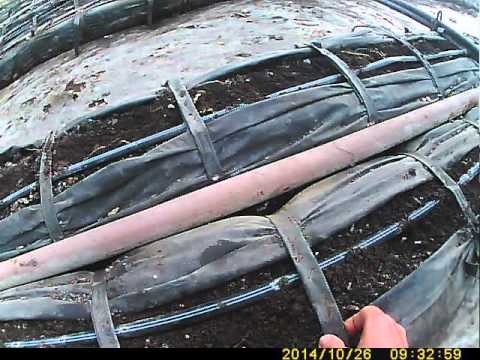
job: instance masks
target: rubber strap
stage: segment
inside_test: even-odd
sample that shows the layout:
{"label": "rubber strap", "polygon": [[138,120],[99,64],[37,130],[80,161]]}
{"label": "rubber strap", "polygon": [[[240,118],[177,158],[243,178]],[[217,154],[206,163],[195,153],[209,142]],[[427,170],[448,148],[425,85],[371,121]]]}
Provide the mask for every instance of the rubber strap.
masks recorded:
{"label": "rubber strap", "polygon": [[32,36],[35,36],[37,32],[38,24],[38,15],[34,15],[32,19],[32,25],[31,32]]}
{"label": "rubber strap", "polygon": [[406,153],[401,153],[404,155],[412,158],[418,161],[430,171],[434,176],[438,178],[447,189],[453,194],[467,221],[470,226],[475,232],[479,233],[479,221],[476,216],[469,203],[462,191],[460,187],[442,168],[438,167],[431,162],[430,159],[418,154]]}
{"label": "rubber strap", "polygon": [[195,142],[201,157],[207,175],[211,180],[216,181],[220,178],[223,172],[216,152],[207,127],[196,109],[194,104],[185,86],[178,80],[172,80],[167,83],[175,98],[179,108],[180,113],[188,128]]}
{"label": "rubber strap", "polygon": [[420,62],[427,72],[435,88],[439,95],[443,97],[445,96],[445,92],[440,86],[439,79],[432,66],[422,53],[404,38],[389,32],[386,32],[381,34],[392,38],[401,44],[409,49]]}
{"label": "rubber strap", "polygon": [[460,120],[468,124],[473,126],[475,128],[480,132],[480,124],[470,120],[466,119],[462,119]]}
{"label": "rubber strap", "polygon": [[444,90],[440,86],[440,82],[438,77],[433,67],[423,54],[403,37],[400,37],[392,33],[387,33],[384,35],[391,37],[409,49],[419,61],[425,69],[429,75],[434,86],[438,93],[443,97],[446,95]]}
{"label": "rubber strap", "polygon": [[121,348],[116,334],[108,302],[107,291],[106,293],[105,270],[98,270],[94,275],[92,289],[92,296],[91,315],[98,343],[101,348]]}
{"label": "rubber strap", "polygon": [[76,29],[74,39],[74,48],[75,56],[79,56],[80,52],[80,45],[82,36],[83,14],[83,10],[80,8],[78,0],[74,0],[74,5],[76,13],[75,12],[74,23]]}
{"label": "rubber strap", "polygon": [[147,22],[148,26],[152,26],[153,24],[153,10],[154,0],[146,0],[147,14]]}
{"label": "rubber strap", "polygon": [[57,217],[53,199],[52,180],[51,174],[52,158],[52,150],[55,136],[53,132],[51,132],[46,140],[42,151],[40,167],[39,181],[41,204],[41,210],[43,214],[45,224],[48,230],[51,240],[54,242],[64,239],[64,235]]}
{"label": "rubber strap", "polygon": [[369,125],[374,125],[379,118],[378,113],[373,101],[369,95],[364,85],[356,73],[352,71],[346,63],[337,56],[330,51],[324,48],[320,47],[314,43],[311,43],[310,46],[315,50],[332,62],[337,69],[346,79],[351,86],[361,103],[365,106],[369,121]]}
{"label": "rubber strap", "polygon": [[323,272],[316,259],[308,243],[304,237],[300,226],[284,211],[280,211],[275,214],[268,217],[277,229],[302,280],[307,294],[320,322],[323,333],[337,335],[347,344],[350,342],[344,326],[343,320],[334,297]]}
{"label": "rubber strap", "polygon": [[[37,28],[37,23],[38,17],[37,15],[33,15],[32,17],[32,21],[30,29],[30,33],[32,37],[35,36]],[[30,9],[29,9],[31,14],[34,14],[35,10],[36,2],[36,0],[32,0],[30,4]]]}
{"label": "rubber strap", "polygon": [[374,29],[376,33],[393,39],[402,45],[408,48],[418,60],[427,72],[437,92],[441,97],[445,97],[445,93],[443,89],[441,89],[439,79],[435,71],[430,63],[423,54],[408,41],[404,38],[382,27],[378,27],[365,25],[359,25],[354,27],[354,29],[364,27]]}

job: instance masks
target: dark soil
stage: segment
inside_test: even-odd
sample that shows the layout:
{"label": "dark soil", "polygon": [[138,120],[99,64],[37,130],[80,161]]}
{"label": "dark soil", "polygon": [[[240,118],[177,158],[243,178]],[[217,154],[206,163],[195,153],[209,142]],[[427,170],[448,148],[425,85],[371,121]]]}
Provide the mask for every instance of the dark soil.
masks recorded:
{"label": "dark soil", "polygon": [[67,132],[67,134],[56,141],[55,154],[57,169],[73,164],[115,148],[140,139],[152,134],[178,125],[182,122],[173,94],[167,92],[166,96],[159,97],[153,103],[137,107],[131,110],[114,114],[110,118],[91,121],[81,124]]}
{"label": "dark soil", "polygon": [[391,41],[390,43],[378,44],[373,47],[365,47],[354,49],[343,49],[335,52],[351,69],[359,69],[369,64],[383,59],[387,57],[406,56],[412,55],[410,51],[405,47]]}
{"label": "dark soil", "polygon": [[[344,263],[326,270],[326,275],[344,318],[350,316],[360,308],[368,304],[395,285],[414,270],[446,241],[455,231],[464,226],[465,222],[455,201],[449,192],[436,181],[431,181],[407,193],[399,195],[387,204],[350,227],[345,229],[314,249],[319,260],[349,248],[385,226],[405,219],[410,212],[434,198],[441,200],[441,205],[424,219],[412,225],[403,234],[384,244],[362,252],[357,251]],[[301,286],[288,286],[282,291],[248,307],[179,329],[130,339],[121,339],[122,347],[254,347],[315,346],[322,332]],[[216,300],[263,284],[285,274],[294,272],[293,266],[287,260],[272,266],[244,276],[224,286],[198,294],[173,305],[165,306],[138,314],[116,316],[113,321],[118,324],[187,308],[208,301]],[[0,341],[46,337],[79,331],[92,328],[88,321],[76,322],[60,322],[18,321],[0,324]],[[457,179],[478,160],[478,153],[472,152],[448,172]],[[474,181],[462,188],[466,193],[471,192],[478,194],[478,183]],[[480,206],[480,196],[469,198],[477,210]]]}
{"label": "dark soil", "polygon": [[[403,219],[421,203],[425,203],[434,198],[441,199],[442,205],[424,220],[414,225],[405,233],[387,243],[361,253],[355,253],[346,263],[327,269],[326,274],[344,318],[350,316],[360,308],[368,304],[395,285],[415,269],[447,240],[455,231],[463,226],[465,222],[455,202],[449,192],[435,182],[430,182],[408,193],[400,195],[384,207],[369,215],[351,227],[334,236],[322,246],[315,249],[318,258],[322,259],[349,248],[386,225]],[[289,288],[254,305],[217,318],[181,329],[153,335],[146,338],[125,339],[121,341],[123,347],[159,346],[183,347],[194,346],[237,347],[241,346],[254,347],[315,346],[321,333],[320,328],[303,289],[299,286]],[[277,265],[243,277],[227,286],[200,294],[195,300],[185,300],[182,305],[187,308],[202,302],[216,299],[261,285],[275,278],[294,271],[293,266],[286,261]],[[472,183],[466,189],[478,188],[478,184]],[[456,170],[463,175],[464,169],[459,166]],[[476,197],[473,201],[479,206],[480,198]],[[182,307],[175,306],[167,310],[178,310]],[[151,314],[164,313],[157,310]],[[143,317],[139,315],[132,319]]]}
{"label": "dark soil", "polygon": [[269,95],[282,90],[331,75],[337,73],[335,69],[326,59],[318,57],[314,57],[307,59],[287,60],[280,61],[254,71],[250,71],[246,73],[241,73],[206,84],[190,91],[192,98],[197,99],[196,104],[198,110],[201,115],[207,115],[223,109],[236,107],[242,104],[247,104],[259,101],[264,99]]}
{"label": "dark soil", "polygon": [[[413,56],[414,54],[406,47],[395,42],[391,43],[379,44],[374,47],[362,48],[358,48],[353,51],[348,49],[338,51],[335,53],[353,69],[360,69],[371,63],[381,60],[387,57],[400,56]],[[445,41],[428,41],[420,39],[420,40],[411,41],[412,45],[425,55],[438,53],[444,51],[456,49],[453,45]],[[408,63],[401,63],[390,65],[381,69],[372,71],[364,72],[360,74],[360,78],[364,78],[376,76],[383,74],[415,68],[421,67],[420,62]],[[454,57],[447,59],[441,59],[434,62],[439,62],[449,60]]]}
{"label": "dark soil", "polygon": [[[454,180],[458,181],[460,177],[464,172],[465,166],[469,166],[466,164],[472,164],[476,162],[480,162],[480,147],[477,147],[472,151],[462,160],[451,169],[452,170],[447,171]],[[469,186],[462,188],[464,194],[467,200],[470,204],[473,210],[476,214],[480,214],[480,201],[477,200],[480,199],[480,177],[478,177],[472,181],[473,186]]]}
{"label": "dark soil", "polygon": [[[59,174],[70,165],[182,123],[172,93],[166,92],[151,103],[104,118],[86,121],[56,138],[53,159],[53,175]],[[259,101],[273,93],[336,73],[335,69],[325,58],[313,57],[308,59],[283,59],[261,67],[208,83],[191,90],[190,93],[201,115],[207,115],[224,109],[228,109]],[[0,156],[0,199],[35,181],[39,167],[40,149],[24,150],[11,156]],[[336,53],[354,69],[385,57],[410,54],[407,48],[391,43],[368,48],[346,49]],[[27,197],[20,199],[9,207],[0,210],[0,220],[21,208],[39,203],[39,194],[35,191]],[[55,184],[54,194],[58,194],[99,168],[69,178]],[[415,45],[426,51],[440,51],[450,47],[443,42],[417,41]],[[409,63],[408,67],[397,65],[367,74],[371,76],[417,66]],[[68,83],[65,90],[73,91],[82,84]],[[129,156],[141,155],[145,150],[141,150]]]}
{"label": "dark soil", "polygon": [[434,54],[445,51],[451,50],[458,49],[455,45],[447,41],[436,41],[420,39],[411,42],[412,45],[425,55]]}
{"label": "dark soil", "polygon": [[39,168],[38,162],[39,156],[36,152],[31,152],[30,154],[12,159],[14,161],[7,161],[0,166],[0,181],[1,185],[0,190],[0,199],[21,188],[28,185],[36,180],[36,173],[31,169]]}
{"label": "dark soil", "polygon": [[[115,114],[105,119],[90,120],[75,127],[56,139],[53,160],[53,175],[57,174],[70,165],[136,140],[180,124],[182,120],[172,94],[167,91],[166,96],[160,96],[150,104],[136,107],[131,110]],[[334,68],[323,68],[313,60],[286,60],[280,63],[269,66],[219,82],[211,83],[191,91],[192,97],[202,115],[216,111],[237,106],[242,103],[251,103],[262,99],[272,92],[334,73]],[[0,162],[0,177],[2,184],[0,191],[0,199],[36,180],[41,151],[37,150],[24,156],[17,155],[13,160],[3,156]],[[30,198],[20,199],[8,209],[0,210],[0,219],[23,207],[38,203],[39,197],[35,192]],[[55,189],[57,193],[81,180],[85,174],[66,179]],[[139,155],[145,151],[140,151],[132,155]],[[72,84],[66,86],[72,88]]]}

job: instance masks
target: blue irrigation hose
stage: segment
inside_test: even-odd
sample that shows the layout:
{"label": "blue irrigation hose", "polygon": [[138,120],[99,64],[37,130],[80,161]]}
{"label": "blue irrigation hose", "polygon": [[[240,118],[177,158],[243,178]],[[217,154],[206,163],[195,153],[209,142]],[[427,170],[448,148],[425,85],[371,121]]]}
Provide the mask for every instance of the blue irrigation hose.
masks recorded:
{"label": "blue irrigation hose", "polygon": [[[186,128],[186,124],[181,124],[176,126],[138,140],[111,150],[70,166],[62,173],[53,177],[53,181],[58,181],[95,167],[102,164],[128,155],[138,150],[150,147],[171,139],[185,132]],[[28,185],[0,200],[0,208],[10,205],[19,199],[26,196],[32,191],[37,190],[38,181]],[[230,109],[226,109],[202,118],[206,124],[230,111]]]}
{"label": "blue irrigation hose", "polygon": [[[147,148],[168,140],[185,132],[186,128],[184,123],[149,136],[111,150],[70,166],[62,173],[53,177],[53,182],[58,181],[108,162],[127,156],[136,151]],[[305,84],[280,91],[270,95],[266,98],[271,98],[301,90],[319,86],[333,84],[343,79],[342,75],[333,75],[317,80]],[[28,195],[33,191],[37,190],[38,181],[24,187],[0,200],[0,209],[10,205],[19,199]],[[394,57],[380,60],[370,64],[364,68],[357,71],[360,73],[376,70],[388,66],[401,60],[401,62],[413,60],[417,61],[416,57]],[[213,120],[222,116],[230,112],[241,108],[248,105],[242,104],[234,108],[228,108],[202,118],[207,125]],[[459,56],[467,54],[465,50],[453,50],[427,56],[429,60],[453,56]],[[404,58],[413,58],[407,60]]]}
{"label": "blue irrigation hose", "polygon": [[[214,81],[234,75],[256,67],[264,65],[276,60],[280,60],[283,58],[292,58],[305,59],[314,56],[318,56],[318,53],[309,47],[302,47],[289,50],[278,51],[264,55],[242,63],[238,63],[224,66],[220,68],[199,76],[188,82],[187,88],[191,88],[209,82]],[[432,40],[434,41],[439,40],[447,40],[434,31],[429,33],[424,33],[407,35],[406,37],[408,41],[414,41],[419,39]],[[379,42],[367,42],[364,46],[374,45]],[[391,41],[390,39],[385,42]]]}
{"label": "blue irrigation hose", "polygon": [[[297,273],[280,276],[267,284],[251,290],[228,297],[216,302],[202,304],[180,312],[148,318],[121,325],[114,330],[117,335],[123,337],[133,337],[154,330],[167,330],[184,322],[206,318],[232,310],[258,301],[271,294],[282,290],[286,285],[290,285],[301,279]],[[364,250],[392,239],[403,232],[406,224],[405,222],[397,222],[384,228],[352,248],[335,255],[319,263],[320,268],[324,269],[342,262],[353,252],[357,250]],[[45,339],[6,342],[5,346],[11,348],[28,348],[50,346],[59,346],[74,343],[92,341],[96,339],[95,333],[89,331]],[[407,223],[419,220],[427,215],[440,204],[440,200],[432,200],[409,214],[407,218]],[[459,178],[458,185],[465,185],[480,175],[480,163],[476,163],[468,172]]]}
{"label": "blue irrigation hose", "polygon": [[[95,167],[103,163],[126,156],[140,149],[155,145],[159,143],[170,139],[182,133],[186,130],[186,126],[182,124],[163,131],[122,146],[70,166],[61,174],[53,177],[54,182]],[[15,192],[0,200],[0,209],[11,204],[20,198],[27,196],[32,191],[36,190],[39,182],[35,182]],[[205,119],[206,124],[214,118],[213,116]]]}

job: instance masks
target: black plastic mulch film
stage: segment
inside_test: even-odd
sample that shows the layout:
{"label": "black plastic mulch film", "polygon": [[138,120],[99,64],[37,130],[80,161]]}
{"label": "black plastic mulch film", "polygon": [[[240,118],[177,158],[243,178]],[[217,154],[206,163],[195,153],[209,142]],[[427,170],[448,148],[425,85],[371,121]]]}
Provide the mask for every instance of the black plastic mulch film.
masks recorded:
{"label": "black plastic mulch film", "polygon": [[[368,126],[371,121],[366,103],[371,102],[376,123],[425,105],[420,99],[438,94],[438,84],[450,95],[478,86],[477,65],[471,59],[459,58],[431,65],[440,83],[435,85],[430,72],[422,68],[410,69],[361,80],[349,78],[351,71],[340,70],[349,83],[338,83],[305,90],[252,104],[220,116],[200,130],[207,133],[211,146],[221,150],[216,152],[226,176],[231,176],[326,142]],[[278,231],[267,217],[249,216],[224,219],[153,243],[127,253],[108,266],[104,286],[112,312],[141,311],[223,283],[285,257],[286,253],[279,240]],[[131,213],[208,184],[213,178],[206,173],[203,151],[198,151],[194,133],[190,132],[176,137],[139,157],[119,161],[102,169],[55,197],[55,206],[63,228],[70,233],[83,230]],[[416,160],[400,155],[392,155],[361,164],[314,184],[293,198],[281,208],[300,225],[307,241],[314,245],[371,212],[399,193],[407,191],[433,178],[431,172]],[[4,320],[19,319],[78,318],[89,317],[92,308],[89,304],[94,274],[87,271],[60,276],[0,292],[0,318]],[[465,119],[448,123],[405,145],[404,151],[428,158],[437,167],[448,168],[479,144],[477,108],[467,113]],[[49,234],[39,205],[19,211],[0,222],[3,259],[50,243]],[[361,45],[360,34],[354,33],[343,38],[323,41],[334,48],[344,41]],[[413,168],[416,175],[399,183],[394,179]],[[118,205],[122,210],[117,216],[107,219],[106,214]],[[179,169],[170,165],[179,162],[190,165]],[[156,255],[161,247],[162,251],[161,263]],[[349,206],[348,215],[340,210]],[[330,56],[326,51],[320,51],[321,55]],[[184,179],[180,184],[172,179]],[[166,177],[167,167],[172,174]],[[159,179],[154,184],[150,178]],[[344,66],[335,59],[336,65]]]}
{"label": "black plastic mulch film", "polygon": [[[122,160],[106,167],[56,197],[55,206],[62,225],[69,233],[78,232],[153,205],[200,187],[220,178],[221,173],[231,176],[323,143],[421,106],[418,100],[429,96],[454,94],[479,85],[475,62],[470,59],[462,58],[432,65],[404,39],[382,32],[381,36],[391,37],[412,51],[424,69],[411,69],[361,80],[335,55],[322,45],[322,41],[313,43],[310,48],[331,60],[349,84],[333,84],[262,101],[225,114],[206,126],[196,111],[185,87],[178,82],[169,83],[190,133],[181,135],[138,158]],[[190,293],[219,284],[285,256],[285,250],[279,247],[277,230],[273,227],[267,230],[260,217],[226,219],[159,241],[170,257],[161,264],[155,264],[155,257],[150,251],[159,244],[154,243],[128,253],[127,257],[113,263],[102,286],[109,298],[113,311],[138,311],[170,301]],[[83,301],[73,302],[76,293],[82,299],[91,293],[92,273],[74,273],[4,291],[0,295],[0,318],[84,318],[91,310]],[[44,211],[37,206],[22,210],[0,222],[3,259],[50,243],[51,226],[44,225]],[[470,123],[478,128],[478,120],[473,110],[466,115],[467,120],[442,126],[442,142],[435,141],[435,148],[427,155],[421,153],[429,144],[430,138],[413,157],[418,160],[441,153],[443,158],[434,167],[448,167],[478,144],[478,133],[471,131]],[[337,180],[336,186],[343,191],[360,178],[407,159],[392,156],[369,162],[328,178]],[[394,196],[430,179],[432,175],[421,166],[426,162],[421,161],[417,182],[397,185],[370,200],[370,205],[356,210],[359,219]],[[299,216],[305,209],[289,212],[303,196],[317,210],[307,212],[311,215],[320,208],[321,201],[312,201],[317,183],[292,199],[283,209],[307,230],[306,219]],[[190,165],[183,173],[172,171],[172,179],[187,179],[178,186],[164,176],[168,164],[187,158]],[[330,235],[354,221],[355,211],[347,216],[336,212],[337,222],[332,222]],[[135,198],[139,183],[146,184],[153,174],[161,174],[163,184],[148,188]],[[137,269],[116,269],[117,262],[131,263],[133,258],[143,258]],[[235,240],[216,245],[215,254],[204,255],[213,244],[204,244],[219,238],[231,238]],[[186,243],[192,243],[192,252],[180,252],[185,266],[180,266],[178,255],[173,250],[181,243],[183,250]],[[307,238],[312,244],[329,236],[315,228]],[[363,168],[347,185],[342,177],[365,166],[369,168],[367,174]],[[155,284],[148,284],[152,269],[163,268],[161,280],[153,276]],[[109,219],[105,217],[109,210],[118,206],[122,210],[118,216]],[[348,200],[360,203],[370,196],[363,190],[357,202],[353,200],[356,195],[352,192]],[[253,141],[234,140],[237,132],[244,138],[257,138]],[[219,261],[229,257],[228,265],[223,260],[224,271],[218,271]],[[390,169],[385,173],[405,170],[401,165]],[[68,284],[72,277],[82,280],[75,285]],[[26,310],[24,301],[37,302]],[[116,340],[111,330],[109,342],[111,346]],[[72,295],[69,300],[62,299],[60,293]],[[327,195],[328,191],[321,187],[320,196]],[[290,137],[283,136],[288,125]],[[455,134],[445,140],[444,135],[450,133]],[[215,262],[215,274],[209,266]],[[325,119],[319,127],[318,118]],[[336,42],[329,38],[330,46]],[[214,146],[221,149],[220,156]]]}
{"label": "black plastic mulch film", "polygon": [[[278,231],[267,216],[239,216],[222,220],[166,238],[127,253],[107,266],[106,289],[113,313],[137,311],[167,303],[198,291],[216,286],[286,257],[286,250],[282,244]],[[400,193],[410,190],[421,184],[433,179],[432,173],[417,161],[401,154],[414,153],[426,157],[438,167],[448,168],[460,160],[478,144],[480,137],[476,130],[461,119],[441,126],[405,144],[398,150],[398,154],[371,160],[315,183],[297,195],[279,210],[286,213],[298,223],[306,240],[313,246],[365,216]],[[93,272],[77,272],[17,287],[0,293],[0,316],[1,320],[20,319],[72,319],[88,317],[91,310],[88,300],[91,292]],[[449,264],[446,268],[441,267],[427,275],[435,277],[438,272],[444,273],[451,270],[452,263],[459,267],[458,259],[468,255],[459,252],[457,244],[462,244],[461,249],[467,253],[472,252],[472,234],[462,233],[460,242],[455,234],[455,251],[445,253],[442,246],[440,260]],[[449,295],[449,303],[461,301],[465,295],[471,296],[471,287],[457,289],[455,296]],[[431,295],[452,291],[443,277]],[[441,304],[427,294],[424,298],[426,303],[434,302],[443,312]],[[477,109],[473,109],[465,116],[475,122]],[[416,315],[423,316],[430,313],[415,310]],[[478,278],[474,276],[464,278],[469,283]],[[393,312],[406,308],[405,303]],[[412,317],[400,318],[407,323]],[[418,270],[410,276],[419,277]],[[349,213],[342,211],[348,205]],[[451,247],[452,239],[445,246]],[[406,181],[398,182],[399,177]]]}
{"label": "black plastic mulch film", "polygon": [[[218,177],[213,173],[221,171],[225,178],[327,142],[371,125],[364,99],[347,83],[335,83],[330,85],[316,87],[257,102],[226,113],[212,120],[203,132],[208,149],[198,150],[196,138],[187,133],[176,137],[158,146],[143,156],[122,160],[105,167],[55,197],[54,206],[63,232],[68,235],[102,224],[138,211],[206,185]],[[425,105],[425,98],[434,97],[437,91],[429,74],[421,67],[355,81],[363,94],[368,94],[378,122]],[[5,259],[50,243],[50,237],[40,206],[32,206],[21,210],[0,222],[0,259]],[[478,85],[477,63],[471,59],[462,57],[433,65],[442,87],[452,94],[460,92]],[[329,38],[320,41],[322,47],[339,48],[343,41],[360,46],[367,41],[377,41],[383,37],[368,32],[364,33],[354,33],[341,38]],[[207,153],[213,155],[216,171],[209,175],[205,172],[204,159]],[[110,210],[119,208],[118,214],[109,217]],[[174,166],[182,162],[182,167]]]}

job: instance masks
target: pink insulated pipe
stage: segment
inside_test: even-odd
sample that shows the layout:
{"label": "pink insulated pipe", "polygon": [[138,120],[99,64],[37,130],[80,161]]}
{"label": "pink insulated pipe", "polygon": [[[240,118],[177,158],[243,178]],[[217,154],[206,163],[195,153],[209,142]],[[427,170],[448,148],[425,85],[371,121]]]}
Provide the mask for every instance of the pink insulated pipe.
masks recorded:
{"label": "pink insulated pipe", "polygon": [[62,273],[108,258],[134,248],[165,237],[209,222],[274,197],[312,181],[316,180],[343,169],[413,138],[466,112],[478,103],[479,89],[473,89],[437,102],[314,148],[203,188],[124,218],[38,249],[0,263],[0,290],[5,289]]}

